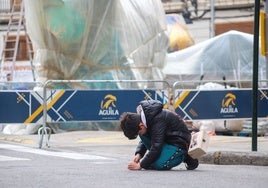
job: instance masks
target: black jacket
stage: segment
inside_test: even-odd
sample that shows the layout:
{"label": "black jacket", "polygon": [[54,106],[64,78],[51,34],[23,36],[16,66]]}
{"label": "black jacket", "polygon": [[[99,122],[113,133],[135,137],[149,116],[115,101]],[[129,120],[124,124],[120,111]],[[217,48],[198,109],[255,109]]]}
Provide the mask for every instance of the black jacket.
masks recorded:
{"label": "black jacket", "polygon": [[139,153],[143,158],[140,164],[142,168],[148,168],[153,162],[157,160],[161,153],[164,142],[165,143],[179,147],[188,151],[188,147],[191,139],[191,135],[187,128],[186,124],[181,120],[177,114],[167,109],[163,109],[163,105],[160,101],[154,100],[146,100],[140,102],[146,118],[147,132],[148,135],[151,139],[151,147],[148,153],[145,155],[146,151],[147,151],[144,145],[140,142],[136,150],[136,154]]}

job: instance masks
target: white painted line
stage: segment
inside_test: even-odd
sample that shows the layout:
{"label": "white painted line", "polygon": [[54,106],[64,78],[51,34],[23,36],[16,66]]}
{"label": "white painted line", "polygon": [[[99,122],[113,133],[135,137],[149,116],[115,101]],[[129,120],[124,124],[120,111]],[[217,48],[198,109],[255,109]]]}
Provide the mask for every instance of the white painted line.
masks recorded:
{"label": "white painted line", "polygon": [[0,162],[5,161],[24,161],[29,160],[31,159],[23,158],[12,157],[0,155]]}
{"label": "white painted line", "polygon": [[77,153],[65,152],[49,151],[40,149],[29,148],[27,147],[14,145],[6,144],[0,144],[0,149],[4,149],[21,152],[30,153],[41,155],[48,156],[60,157],[65,158],[79,160],[110,160],[113,158],[108,158],[100,156],[94,155],[81,154]]}

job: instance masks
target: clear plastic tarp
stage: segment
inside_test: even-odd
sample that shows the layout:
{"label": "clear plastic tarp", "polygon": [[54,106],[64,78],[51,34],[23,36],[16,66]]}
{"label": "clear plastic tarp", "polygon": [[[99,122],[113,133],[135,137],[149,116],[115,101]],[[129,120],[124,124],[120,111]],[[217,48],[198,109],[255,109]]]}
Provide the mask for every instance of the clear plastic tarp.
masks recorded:
{"label": "clear plastic tarp", "polygon": [[[185,81],[198,80],[202,79],[207,80],[223,80],[223,78],[227,80],[235,80],[238,82],[252,80],[253,70],[253,35],[235,31],[230,31],[203,42],[187,48],[177,52],[169,53],[167,59],[167,63],[163,70],[169,82],[180,81]],[[259,80],[265,80],[266,76],[266,68],[267,64],[264,56],[259,55]]]}
{"label": "clear plastic tarp", "polygon": [[[160,0],[75,0],[25,0],[25,13],[27,29],[35,51],[34,63],[38,82],[44,82],[47,80],[151,80],[162,80],[164,77],[160,69],[163,67],[169,42],[166,32],[165,14]],[[89,86],[78,84],[74,88],[86,88]],[[118,84],[113,87],[118,88]],[[101,88],[100,84],[96,87]]]}

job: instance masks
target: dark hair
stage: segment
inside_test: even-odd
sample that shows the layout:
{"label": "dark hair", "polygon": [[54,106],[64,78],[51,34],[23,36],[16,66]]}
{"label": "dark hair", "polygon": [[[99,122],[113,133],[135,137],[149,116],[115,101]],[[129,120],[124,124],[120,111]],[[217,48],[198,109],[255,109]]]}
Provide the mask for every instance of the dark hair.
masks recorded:
{"label": "dark hair", "polygon": [[135,139],[137,137],[139,129],[139,123],[141,122],[141,118],[139,114],[127,112],[126,112],[122,114],[120,118],[120,126],[123,131],[125,136],[130,139]]}

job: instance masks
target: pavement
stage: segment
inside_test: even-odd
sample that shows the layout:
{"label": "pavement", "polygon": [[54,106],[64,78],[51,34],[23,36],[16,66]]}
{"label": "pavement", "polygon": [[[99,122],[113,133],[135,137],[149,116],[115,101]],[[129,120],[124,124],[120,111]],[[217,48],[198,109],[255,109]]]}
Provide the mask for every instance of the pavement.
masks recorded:
{"label": "pavement", "polygon": [[[229,165],[245,165],[268,166],[268,136],[257,137],[257,151],[252,151],[252,137],[230,136],[217,135],[215,136],[210,136],[208,148],[206,153],[199,159],[200,163],[206,164]],[[125,138],[121,131],[70,131],[67,132],[52,134],[49,140],[50,147],[54,149],[70,147],[73,148],[97,146],[110,146],[110,150],[114,146],[122,145],[126,145],[135,148],[136,144],[138,143],[139,139],[133,140],[129,140]],[[39,139],[39,135],[7,135],[0,132],[0,141],[25,145],[31,147],[38,147]],[[41,149],[47,148],[46,147],[44,140]]]}

